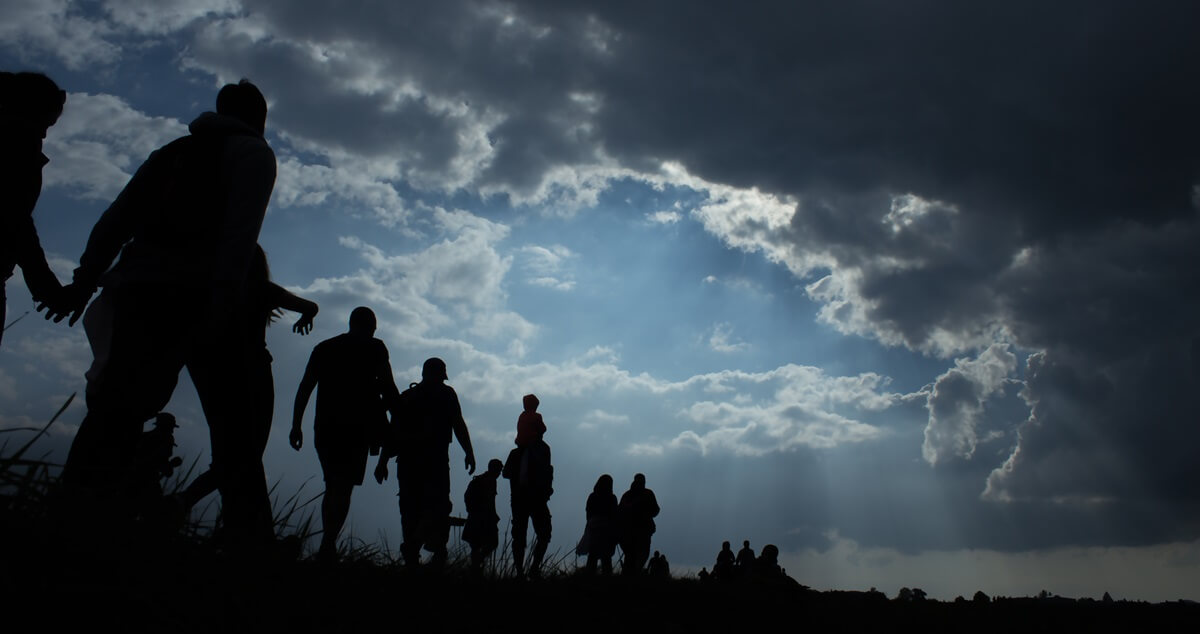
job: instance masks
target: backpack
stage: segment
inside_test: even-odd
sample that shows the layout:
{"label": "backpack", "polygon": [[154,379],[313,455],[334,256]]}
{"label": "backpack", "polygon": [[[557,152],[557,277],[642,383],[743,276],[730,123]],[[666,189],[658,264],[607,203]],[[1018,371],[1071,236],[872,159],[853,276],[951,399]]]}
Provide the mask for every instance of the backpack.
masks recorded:
{"label": "backpack", "polygon": [[510,480],[516,488],[527,491],[536,496],[548,499],[553,493],[553,469],[550,448],[544,441],[539,440],[524,447],[516,447],[510,452],[502,472],[503,477]]}
{"label": "backpack", "polygon": [[392,410],[393,415],[382,434],[381,442],[383,450],[388,456],[395,456],[405,449],[413,450],[416,439],[413,434],[413,427],[417,412],[419,396],[417,392],[418,383],[413,382],[400,394]]}

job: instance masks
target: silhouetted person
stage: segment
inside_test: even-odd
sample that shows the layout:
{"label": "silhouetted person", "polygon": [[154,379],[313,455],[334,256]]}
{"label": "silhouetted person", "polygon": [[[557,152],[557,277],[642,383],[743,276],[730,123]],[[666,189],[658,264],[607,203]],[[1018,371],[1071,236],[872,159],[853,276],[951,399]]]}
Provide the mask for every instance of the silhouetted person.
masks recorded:
{"label": "silhouetted person", "polygon": [[586,502],[586,531],[588,538],[587,569],[588,573],[594,573],[598,563],[606,576],[612,573],[612,559],[617,541],[617,517],[618,501],[613,491],[614,481],[610,474],[600,476]]}
{"label": "silhouetted person", "polygon": [[173,456],[175,446],[174,431],[178,426],[174,416],[166,412],[161,412],[156,415],[152,429],[142,433],[135,456],[134,479],[142,509],[162,496],[162,480],[170,476],[182,462],[181,458]]}
{"label": "silhouetted person", "polygon": [[18,265],[34,302],[46,302],[57,299],[61,286],[47,264],[32,217],[42,186],[42,169],[49,160],[42,152],[42,143],[49,127],[53,126],[62,112],[67,94],[47,77],[38,73],[16,73],[0,72],[0,342],[6,325],[6,297],[4,287]]}
{"label": "silhouetted person", "polygon": [[505,463],[503,476],[510,480],[513,563],[519,576],[525,572],[524,563],[528,526],[532,520],[535,535],[535,540],[530,560],[529,575],[536,577],[540,575],[542,562],[552,535],[552,522],[547,502],[553,493],[553,471],[550,448],[540,437],[525,445],[514,448],[510,453]]}
{"label": "silhouetted person", "polygon": [[382,424],[388,407],[393,407],[399,396],[393,377],[385,344],[373,336],[376,329],[376,317],[369,308],[360,306],[352,311],[349,321],[349,331],[317,344],[314,348],[297,391],[289,440],[291,446],[298,451],[303,445],[302,421],[308,401],[314,388],[318,390],[314,429],[314,441],[326,485],[322,503],[323,532],[317,558],[324,560],[336,558],[336,541],[348,513],[353,487],[362,484],[365,474],[373,427]]}
{"label": "silhouetted person", "polygon": [[[267,257],[261,246],[256,246],[249,276],[251,294],[237,319],[254,347],[248,353],[244,367],[231,369],[242,373],[247,399],[240,405],[246,419],[236,427],[228,427],[246,435],[254,442],[248,450],[258,452],[258,464],[261,471],[261,457],[266,449],[274,412],[274,390],[271,366],[273,360],[267,348],[265,329],[287,310],[300,313],[301,317],[292,327],[293,332],[304,336],[312,330],[313,320],[319,309],[316,303],[297,296],[271,281]],[[206,496],[218,489],[217,473],[210,469],[196,477],[180,496],[185,510],[189,509]],[[271,510],[268,504],[262,511],[265,515],[264,520],[270,522]],[[224,430],[225,426],[212,428]]]}
{"label": "silhouetted person", "polygon": [[733,552],[729,541],[723,541],[722,547],[717,556],[714,566],[713,574],[714,578],[720,581],[731,581],[733,577],[736,558]]}
{"label": "silhouetted person", "polygon": [[755,561],[755,554],[748,540],[743,541],[743,547],[737,554],[736,562],[736,567],[743,573],[751,569]]}
{"label": "silhouetted person", "polygon": [[754,564],[753,570],[755,578],[761,580],[774,580],[784,578],[784,573],[778,562],[778,558],[779,552],[777,547],[771,544],[764,546],[760,555]]}
{"label": "silhouetted person", "polygon": [[543,437],[547,429],[542,417],[536,410],[540,402],[534,394],[528,394],[523,397],[523,411],[519,416],[517,424],[517,435],[514,441],[517,446],[525,446]]}
{"label": "silhouetted person", "polygon": [[704,583],[710,581],[710,575],[706,568],[702,566],[702,570],[697,575],[700,582]]}
{"label": "silhouetted person", "polygon": [[438,567],[446,561],[449,533],[449,517],[451,509],[449,467],[449,445],[453,439],[457,439],[465,454],[464,462],[469,474],[474,474],[476,464],[468,431],[457,395],[453,388],[444,383],[448,378],[445,362],[436,357],[425,360],[422,371],[422,381],[404,392],[392,422],[398,440],[393,448],[382,452],[374,475],[380,483],[387,478],[387,461],[393,456],[397,456],[397,475],[403,539],[400,552],[410,566],[418,563],[422,546],[433,553],[430,564]]}
{"label": "silhouetted person", "polygon": [[661,511],[652,490],[646,488],[645,475],[636,474],[629,490],[622,495],[618,508],[618,515],[621,527],[620,545],[624,554],[622,574],[636,575],[642,571],[650,555],[651,538],[657,528],[653,518]]}
{"label": "silhouetted person", "polygon": [[464,501],[468,516],[462,535],[462,540],[471,546],[471,558],[472,566],[477,569],[481,567],[483,562],[499,545],[498,523],[500,518],[496,511],[495,500],[497,493],[497,480],[503,469],[503,463],[497,459],[491,459],[485,472],[473,478],[469,484],[464,495]]}
{"label": "silhouetted person", "polygon": [[[164,407],[175,387],[180,369],[187,366],[211,430],[213,468],[218,471],[226,536],[240,549],[274,537],[259,520],[268,495],[255,440],[241,429],[241,406],[248,397],[238,371],[254,348],[236,318],[248,301],[248,270],[275,179],[276,158],[263,137],[267,103],[257,88],[245,81],[223,87],[217,97],[217,113],[206,112],[189,124],[190,134],[153,152],[94,226],[72,282],[47,314],[58,321],[69,315],[72,326],[99,285],[104,290],[88,309],[84,322],[95,359],[87,374],[87,413],[74,440],[61,478],[68,491],[102,493],[126,478],[140,423]],[[121,505],[95,504],[101,512]]]}
{"label": "silhouetted person", "polygon": [[665,557],[660,552],[656,550],[648,563],[647,572],[651,578],[664,579],[670,579],[670,574],[669,563]]}

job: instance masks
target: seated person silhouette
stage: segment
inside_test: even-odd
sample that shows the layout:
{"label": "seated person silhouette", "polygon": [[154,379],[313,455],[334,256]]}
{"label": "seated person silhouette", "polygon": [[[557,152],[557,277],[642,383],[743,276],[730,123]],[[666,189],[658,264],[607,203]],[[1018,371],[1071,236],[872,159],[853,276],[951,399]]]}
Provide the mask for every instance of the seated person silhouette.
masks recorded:
{"label": "seated person silhouette", "polygon": [[536,411],[540,402],[534,394],[528,394],[523,397],[523,404],[524,410],[519,416],[517,424],[517,435],[514,441],[517,446],[526,446],[543,437],[547,430],[541,414]]}
{"label": "seated person silhouette", "polygon": [[317,558],[323,561],[336,559],[336,541],[349,511],[353,487],[363,483],[373,427],[384,424],[385,407],[392,407],[399,397],[384,343],[373,336],[376,329],[376,317],[368,307],[358,307],[352,311],[349,321],[349,331],[320,343],[314,348],[297,391],[289,442],[298,452],[304,443],[301,425],[312,390],[318,389],[314,429],[314,441],[326,485],[322,506],[323,532]]}

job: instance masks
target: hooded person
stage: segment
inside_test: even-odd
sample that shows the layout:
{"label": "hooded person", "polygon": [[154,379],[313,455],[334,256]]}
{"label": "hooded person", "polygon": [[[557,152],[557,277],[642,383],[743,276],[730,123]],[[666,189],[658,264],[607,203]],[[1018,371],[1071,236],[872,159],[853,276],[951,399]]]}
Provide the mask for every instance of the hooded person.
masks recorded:
{"label": "hooded person", "polygon": [[[48,316],[74,324],[87,307],[84,323],[95,358],[85,377],[88,411],[73,442],[61,478],[70,498],[87,500],[102,513],[120,513],[123,486],[141,422],[164,408],[174,391],[180,370],[187,366],[210,428],[213,469],[218,470],[226,537],[246,547],[274,537],[269,517],[262,517],[267,495],[260,454],[240,430],[238,405],[248,399],[234,369],[258,351],[239,326],[238,312],[249,306],[247,276],[276,176],[276,159],[264,136],[267,103],[261,92],[249,81],[223,86],[216,99],[216,112],[204,112],[189,125],[189,134],[153,152],[93,227],[72,282],[49,307]],[[87,304],[98,287],[104,288],[95,302]]]}

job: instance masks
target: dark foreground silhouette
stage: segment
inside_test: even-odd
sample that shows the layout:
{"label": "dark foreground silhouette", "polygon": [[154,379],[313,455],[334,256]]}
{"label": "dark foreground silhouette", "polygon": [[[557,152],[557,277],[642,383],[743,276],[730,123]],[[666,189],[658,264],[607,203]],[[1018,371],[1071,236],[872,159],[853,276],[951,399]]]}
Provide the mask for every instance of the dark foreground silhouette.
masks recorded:
{"label": "dark foreground silhouette", "polygon": [[[25,456],[30,445],[14,442],[0,457],[0,619],[6,631],[216,632],[348,632],[381,629],[421,632],[752,632],[765,630],[836,632],[931,630],[984,632],[1043,631],[1195,631],[1200,622],[1200,605],[1193,602],[1148,603],[1056,597],[1046,592],[1035,598],[991,598],[981,592],[950,602],[930,600],[919,589],[902,588],[892,599],[879,592],[812,591],[773,567],[770,573],[723,583],[667,575],[598,576],[559,562],[538,579],[518,578],[501,565],[482,575],[472,570],[466,548],[454,537],[448,562],[442,568],[403,566],[384,551],[366,549],[335,564],[282,556],[248,559],[230,555],[221,542],[192,524],[172,531],[152,522],[136,521],[129,530],[98,537],[94,526],[56,523],[48,511],[47,496],[57,485],[56,466]],[[144,444],[147,472],[162,467],[170,450],[165,435],[171,421],[165,417]],[[305,524],[283,514],[275,529],[295,543]],[[756,560],[776,564],[777,548],[767,543]]]}
{"label": "dark foreground silhouette", "polygon": [[774,631],[838,632],[930,630],[986,632],[1043,631],[1193,631],[1200,622],[1200,607],[1195,604],[1077,601],[1055,597],[951,602],[891,599],[878,592],[816,592],[794,583],[702,583],[694,579],[548,574],[539,580],[488,577],[468,573],[469,564],[451,561],[439,575],[422,568],[349,562],[331,566],[303,560],[238,568],[220,558],[204,543],[178,538],[163,542],[132,534],[128,541],[75,551],[61,549],[54,533],[9,516],[0,525],[0,594],[5,597],[5,630],[36,626],[38,631],[103,631],[113,626],[124,632],[343,632],[375,630],[471,632],[741,632]]}

